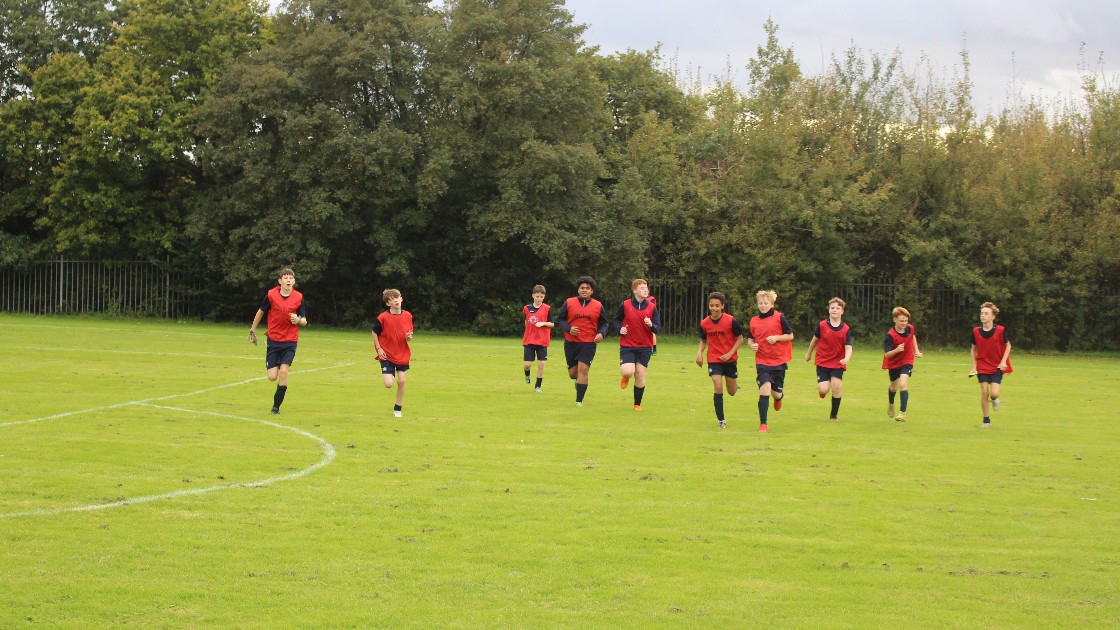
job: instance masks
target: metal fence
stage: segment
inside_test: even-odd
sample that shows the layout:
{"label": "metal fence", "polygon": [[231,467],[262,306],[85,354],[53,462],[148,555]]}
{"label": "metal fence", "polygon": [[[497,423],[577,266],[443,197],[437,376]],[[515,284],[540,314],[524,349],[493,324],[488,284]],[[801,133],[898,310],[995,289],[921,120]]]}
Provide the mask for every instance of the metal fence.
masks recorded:
{"label": "metal fence", "polygon": [[0,269],[0,311],[40,314],[67,314],[90,313],[127,314],[173,318],[192,318],[202,316],[197,297],[200,289],[188,273],[174,270],[169,261],[100,261],[68,260],[61,256],[58,260],[35,262],[18,268]]}

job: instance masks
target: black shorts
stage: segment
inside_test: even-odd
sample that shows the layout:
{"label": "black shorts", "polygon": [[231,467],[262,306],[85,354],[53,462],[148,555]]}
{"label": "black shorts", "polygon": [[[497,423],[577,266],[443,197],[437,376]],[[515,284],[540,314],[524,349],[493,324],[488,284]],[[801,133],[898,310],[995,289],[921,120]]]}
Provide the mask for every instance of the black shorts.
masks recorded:
{"label": "black shorts", "polygon": [[760,389],[765,383],[770,383],[772,391],[783,393],[784,389],[784,380],[786,372],[785,366],[770,366],[756,365],[756,383]]}
{"label": "black shorts", "polygon": [[977,378],[978,382],[983,383],[989,383],[1000,384],[1002,381],[1003,373],[999,371],[995,373],[991,374],[983,374],[981,373],[977,374]]}
{"label": "black shorts", "polygon": [[817,366],[816,370],[818,383],[829,381],[833,378],[840,380],[842,380],[845,372],[842,368],[829,368]]}
{"label": "black shorts", "polygon": [[913,364],[907,364],[895,369],[888,369],[889,381],[893,382],[899,379],[901,375],[911,376],[913,371]]}
{"label": "black shorts", "polygon": [[708,362],[708,372],[709,376],[714,376],[721,375],[726,379],[734,380],[738,378],[737,365],[737,361],[721,363],[717,362]]}
{"label": "black shorts", "polygon": [[644,367],[648,367],[653,351],[652,347],[638,347],[620,346],[620,365],[631,363],[639,364]]}
{"label": "black shorts", "polygon": [[387,360],[379,361],[381,368],[382,375],[395,375],[396,372],[406,372],[409,368],[408,364],[400,365]]}
{"label": "black shorts", "polygon": [[281,365],[292,365],[296,352],[297,342],[275,342],[268,339],[266,343],[267,348],[266,353],[266,369],[270,369],[275,368]]}
{"label": "black shorts", "polygon": [[535,359],[541,361],[547,361],[548,347],[541,345],[529,344],[524,346],[523,361],[530,362]]}
{"label": "black shorts", "polygon": [[580,363],[584,363],[590,366],[595,356],[598,344],[591,342],[573,342],[565,340],[564,347],[567,366],[570,369]]}

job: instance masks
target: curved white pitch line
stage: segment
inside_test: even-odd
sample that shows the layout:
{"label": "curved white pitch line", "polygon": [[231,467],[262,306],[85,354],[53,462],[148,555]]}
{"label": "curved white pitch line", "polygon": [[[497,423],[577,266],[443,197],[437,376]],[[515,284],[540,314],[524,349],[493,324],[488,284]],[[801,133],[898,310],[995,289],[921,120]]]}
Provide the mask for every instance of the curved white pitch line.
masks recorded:
{"label": "curved white pitch line", "polygon": [[[322,437],[295,427],[270,421],[227,414],[160,405],[148,402],[192,395],[252,382],[261,379],[251,379],[246,381],[209,388],[185,394],[178,394],[53,415],[34,419],[0,424],[0,427],[56,419],[89,412],[118,408],[131,405],[137,405],[191,414],[201,414],[256,423],[290,431],[318,442],[323,452],[322,458],[310,466],[295,472],[253,481],[228,483],[205,487],[131,498],[112,502],[78,506],[7,513],[0,513],[0,519],[41,515],[53,515],[74,512],[85,512],[145,503],[160,500],[207,493],[230,488],[252,488],[268,486],[274,483],[300,478],[330,464],[336,456],[336,449]],[[353,363],[326,368],[343,367]],[[307,372],[318,370],[303,370]]]}

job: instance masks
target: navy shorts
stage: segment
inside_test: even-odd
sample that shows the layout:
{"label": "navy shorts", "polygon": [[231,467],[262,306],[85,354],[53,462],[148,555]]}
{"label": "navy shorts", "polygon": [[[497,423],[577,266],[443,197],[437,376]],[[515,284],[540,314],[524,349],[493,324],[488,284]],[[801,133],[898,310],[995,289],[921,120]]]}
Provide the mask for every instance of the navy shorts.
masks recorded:
{"label": "navy shorts", "polygon": [[756,372],[757,374],[756,383],[760,389],[765,383],[770,383],[772,391],[783,393],[784,389],[784,380],[786,372],[785,367],[756,365]]}
{"label": "navy shorts", "polygon": [[381,371],[383,375],[395,375],[396,372],[406,372],[409,368],[409,364],[400,365],[387,360],[383,360],[379,362],[381,366]]}
{"label": "navy shorts", "polygon": [[597,344],[593,342],[572,342],[566,340],[564,346],[566,359],[568,368],[570,369],[580,363],[584,363],[590,366],[595,356],[597,349]]}
{"label": "navy shorts", "polygon": [[711,362],[708,363],[708,372],[709,376],[714,376],[721,375],[725,378],[734,380],[738,378],[737,365],[736,361],[722,363],[716,362],[715,363]]}
{"label": "navy shorts", "polygon": [[534,360],[547,361],[548,347],[541,345],[529,344],[524,346],[523,361],[530,362]]}
{"label": "navy shorts", "polygon": [[296,352],[297,342],[275,342],[268,340],[266,346],[267,346],[266,357],[266,369],[270,369],[275,368],[281,365],[292,365]]}
{"label": "navy shorts", "polygon": [[888,372],[890,381],[893,382],[899,379],[901,375],[911,376],[914,365],[908,364],[896,369],[889,369]]}
{"label": "navy shorts", "polygon": [[977,374],[977,378],[978,382],[983,383],[989,383],[1000,384],[1002,381],[1003,373],[999,371],[995,373],[991,374]]}
{"label": "navy shorts", "polygon": [[653,351],[652,347],[636,347],[620,346],[620,365],[631,363],[641,364],[644,367],[648,367]]}
{"label": "navy shorts", "polygon": [[842,380],[844,375],[845,370],[838,368],[829,368],[817,366],[816,370],[818,383],[829,381],[833,378],[840,380]]}

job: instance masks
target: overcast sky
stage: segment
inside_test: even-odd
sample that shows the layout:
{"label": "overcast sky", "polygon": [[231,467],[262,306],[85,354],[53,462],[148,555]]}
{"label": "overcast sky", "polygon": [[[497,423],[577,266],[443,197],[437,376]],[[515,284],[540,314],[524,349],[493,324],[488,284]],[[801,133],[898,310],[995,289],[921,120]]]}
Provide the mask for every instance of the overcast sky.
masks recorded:
{"label": "overcast sky", "polygon": [[887,57],[899,50],[907,70],[914,72],[923,53],[946,85],[961,66],[960,52],[967,49],[977,113],[997,112],[1009,104],[1013,88],[1025,97],[1038,96],[1049,101],[1080,97],[1080,66],[1103,72],[1110,86],[1116,88],[1120,59],[1120,0],[914,0],[842,2],[835,0],[569,0],[565,3],[577,23],[588,26],[583,39],[606,55],[631,49],[646,51],[660,43],[663,57],[707,81],[711,75],[725,76],[730,61],[737,85],[746,83],[745,66],[765,39],[763,26],[768,17],[777,24],[780,46],[793,49],[804,74],[818,75],[827,69],[833,52],[839,55],[852,46]]}

